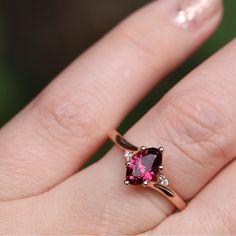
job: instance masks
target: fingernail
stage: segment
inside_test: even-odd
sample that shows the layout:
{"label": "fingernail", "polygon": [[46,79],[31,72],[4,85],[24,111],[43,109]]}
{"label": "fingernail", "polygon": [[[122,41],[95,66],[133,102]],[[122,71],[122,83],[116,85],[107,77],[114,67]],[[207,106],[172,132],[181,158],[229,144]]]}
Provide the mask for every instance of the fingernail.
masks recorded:
{"label": "fingernail", "polygon": [[213,17],[218,10],[220,6],[220,1],[218,0],[180,0],[182,1],[178,1],[178,4],[176,9],[176,13],[174,19],[175,23],[184,28],[187,29],[197,25],[199,25],[205,22],[210,18]]}

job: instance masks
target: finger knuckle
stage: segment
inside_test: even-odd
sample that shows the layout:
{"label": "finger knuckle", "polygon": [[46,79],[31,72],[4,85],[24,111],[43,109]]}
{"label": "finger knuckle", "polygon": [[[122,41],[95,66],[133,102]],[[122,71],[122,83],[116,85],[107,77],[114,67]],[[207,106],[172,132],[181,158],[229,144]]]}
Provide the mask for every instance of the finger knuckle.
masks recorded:
{"label": "finger knuckle", "polygon": [[165,104],[164,114],[161,118],[166,120],[163,122],[169,141],[173,144],[183,153],[194,161],[201,165],[207,160],[211,162],[212,158],[203,159],[200,157],[208,155],[216,158],[225,156],[224,150],[227,143],[227,130],[229,123],[228,119],[224,114],[222,110],[206,98],[203,94],[188,93],[182,94],[168,95],[164,102]]}
{"label": "finger knuckle", "polygon": [[48,96],[42,96],[36,101],[32,107],[33,121],[37,124],[36,127],[37,131],[45,138],[50,138],[52,137],[57,140],[64,142],[71,137],[76,138],[87,138],[92,136],[97,129],[99,129],[99,124],[96,119],[96,102],[91,100],[91,96],[86,93],[86,95],[80,92],[79,96],[74,97],[68,93],[55,96],[56,97]]}

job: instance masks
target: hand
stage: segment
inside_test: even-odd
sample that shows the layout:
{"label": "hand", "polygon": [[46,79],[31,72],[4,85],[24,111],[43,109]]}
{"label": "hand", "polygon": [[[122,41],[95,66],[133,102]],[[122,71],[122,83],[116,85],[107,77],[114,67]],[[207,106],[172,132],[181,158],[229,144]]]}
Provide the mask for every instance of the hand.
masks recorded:
{"label": "hand", "polygon": [[188,75],[168,93],[136,124],[124,136],[136,145],[165,146],[164,160],[165,172],[174,188],[182,198],[189,202],[187,208],[177,214],[173,205],[159,194],[151,190],[140,187],[134,188],[123,184],[125,172],[124,165],[120,150],[115,147],[96,163],[78,172],[105,141],[109,130],[116,127],[140,99],[169,72],[182,62],[213,32],[220,20],[222,10],[219,0],[178,1],[164,0],[154,2],[135,13],[85,53],[62,73],[33,101],[1,130],[0,135],[0,234],[5,235],[24,235],[37,234],[41,235],[100,234],[137,234],[145,232],[149,234],[236,234],[236,204],[236,190],[234,181],[236,177],[236,162],[232,160],[236,155],[236,111],[235,107],[236,103],[236,41],[232,42]]}

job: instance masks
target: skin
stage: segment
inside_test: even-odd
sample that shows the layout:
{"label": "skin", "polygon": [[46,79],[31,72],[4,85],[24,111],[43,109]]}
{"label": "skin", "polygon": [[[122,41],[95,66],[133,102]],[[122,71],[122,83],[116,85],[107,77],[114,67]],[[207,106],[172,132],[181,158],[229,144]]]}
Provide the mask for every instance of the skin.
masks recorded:
{"label": "skin", "polygon": [[0,130],[0,235],[38,235],[141,234],[236,234],[235,222],[236,218],[236,189],[234,185],[236,163],[234,159],[236,155],[236,124],[235,120],[236,76],[236,41],[232,41],[184,78],[172,89],[126,133],[125,137],[137,146],[164,146],[164,172],[180,196],[189,203],[184,211],[176,213],[173,205],[157,193],[148,189],[127,187],[123,184],[124,174],[124,162],[119,151],[115,146],[98,162],[84,169],[80,170],[105,141],[109,130],[118,126],[127,114],[161,79],[182,62],[208,38],[218,25],[222,14],[221,1],[215,0],[215,9],[208,20],[192,24],[187,28],[174,22],[174,10],[181,1],[165,1],[153,2],[132,15],[83,54],[64,71],[36,98],[22,111]]}

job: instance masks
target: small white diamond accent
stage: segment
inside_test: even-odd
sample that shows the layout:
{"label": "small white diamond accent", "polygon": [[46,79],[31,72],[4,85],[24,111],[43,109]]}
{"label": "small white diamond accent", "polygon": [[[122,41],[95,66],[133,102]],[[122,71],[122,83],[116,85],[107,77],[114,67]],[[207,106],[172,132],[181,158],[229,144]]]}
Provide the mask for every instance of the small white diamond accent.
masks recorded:
{"label": "small white diamond accent", "polygon": [[130,160],[133,154],[133,152],[131,151],[125,150],[124,152],[124,156],[127,160],[128,162]]}
{"label": "small white diamond accent", "polygon": [[159,175],[158,183],[162,185],[167,186],[169,185],[169,182],[167,178],[162,174]]}

